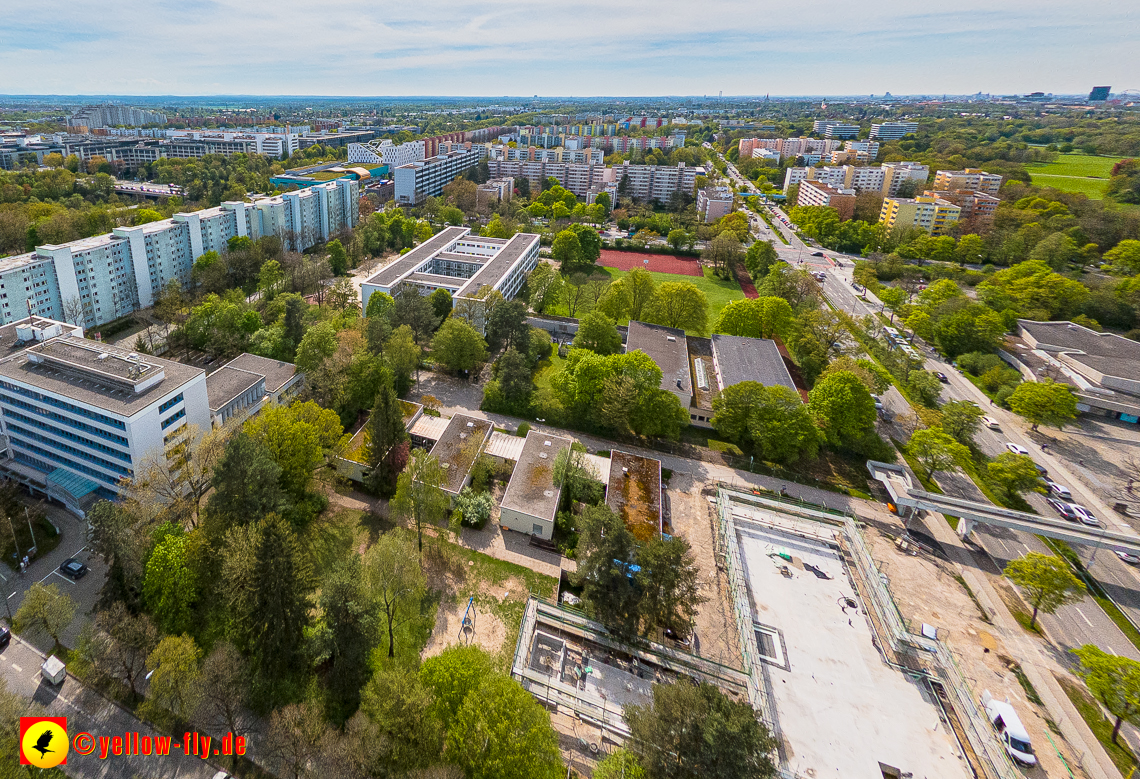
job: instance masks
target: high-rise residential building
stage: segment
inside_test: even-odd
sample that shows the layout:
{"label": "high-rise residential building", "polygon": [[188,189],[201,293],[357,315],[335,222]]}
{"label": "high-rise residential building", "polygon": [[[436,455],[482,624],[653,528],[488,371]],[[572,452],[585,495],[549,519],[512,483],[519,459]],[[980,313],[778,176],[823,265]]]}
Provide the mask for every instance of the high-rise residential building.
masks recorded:
{"label": "high-rise residential building", "polygon": [[905,181],[912,181],[917,190],[925,189],[926,183],[929,176],[929,170],[928,166],[913,162],[893,162],[880,165],[884,171],[884,178],[882,194],[887,197],[893,197],[897,195],[900,187]]}
{"label": "high-rise residential building", "polygon": [[93,129],[120,126],[140,126],[152,124],[166,124],[167,118],[165,114],[131,107],[107,104],[99,106],[89,106],[79,110],[68,119],[67,126],[83,132]]}
{"label": "high-rise residential building", "polygon": [[702,168],[688,167],[683,162],[675,166],[633,165],[625,161],[621,166],[614,166],[614,179],[617,183],[619,192],[640,201],[666,203],[677,191],[691,197],[694,193],[697,175],[705,173]]}
{"label": "high-rise residential building", "polygon": [[696,206],[698,214],[705,223],[712,223],[732,212],[734,195],[730,187],[719,187],[709,186],[698,190]]}
{"label": "high-rise residential building", "polygon": [[861,192],[870,191],[881,192],[886,173],[881,167],[867,167],[848,165],[842,166],[828,166],[821,168],[788,168],[785,177],[785,190],[793,184],[806,180],[812,180],[839,189],[849,189]]}
{"label": "high-rise residential building", "polygon": [[405,164],[396,168],[394,173],[395,187],[395,201],[402,205],[418,205],[428,197],[441,195],[444,186],[461,173],[479,164],[481,155],[478,147],[461,151],[454,151]]}
{"label": "high-rise residential building", "polygon": [[393,169],[399,166],[424,159],[425,155],[425,146],[423,141],[411,141],[395,145],[390,139],[383,139],[363,144],[351,143],[348,147],[348,162],[386,165]]}
{"label": "high-rise residential building", "polygon": [[856,198],[856,190],[848,188],[838,188],[816,181],[806,180],[800,183],[796,206],[823,206],[835,208],[838,212],[841,220],[850,220],[854,214]]}
{"label": "high-rise residential building", "polygon": [[1002,181],[1002,175],[987,173],[980,169],[969,168],[959,171],[951,171],[941,170],[937,171],[933,184],[933,190],[966,190],[977,191],[996,196],[999,192]]}
{"label": "high-rise residential building", "polygon": [[478,186],[476,194],[477,198],[477,207],[487,206],[492,207],[495,203],[511,200],[514,190],[514,179],[510,177],[492,179]]}
{"label": "high-rise residential building", "polygon": [[853,141],[849,140],[844,142],[844,150],[850,152],[855,152],[859,161],[873,162],[878,156],[880,145],[877,141]]}
{"label": "high-rise residential building", "polygon": [[869,138],[883,141],[898,140],[910,134],[916,133],[918,128],[918,122],[898,121],[872,124]]}
{"label": "high-rise residential building", "polygon": [[211,418],[205,370],[84,338],[82,329],[58,321],[28,317],[0,328],[0,338],[7,353],[0,363],[0,419],[7,456],[0,460],[0,468],[11,478],[43,491],[82,516],[97,499],[117,497],[122,480],[137,476],[152,457],[162,461],[193,429],[210,430]]}
{"label": "high-rise residential building", "polygon": [[992,225],[999,204],[1001,199],[985,193],[968,190],[927,190],[923,194],[950,202],[960,207],[959,221],[971,229],[978,230]]}
{"label": "high-rise residential building", "polygon": [[753,156],[756,149],[761,148],[776,152],[783,158],[802,156],[806,154],[829,155],[840,148],[840,141],[831,139],[816,139],[804,136],[796,138],[763,138],[741,139],[739,143],[739,156],[743,159]]}
{"label": "high-rise residential building", "polygon": [[859,124],[849,124],[834,120],[817,120],[813,122],[813,132],[824,135],[828,139],[836,138],[840,139],[849,138],[857,138],[861,128]]}
{"label": "high-rise residential building", "polygon": [[933,196],[924,195],[913,198],[884,198],[879,222],[890,228],[898,226],[904,227],[917,226],[936,236],[945,234],[953,224],[958,221],[961,210],[957,205]]}
{"label": "high-rise residential building", "polygon": [[703,168],[686,166],[682,163],[675,166],[635,165],[628,162],[612,167],[590,164],[509,161],[492,159],[488,162],[491,177],[528,178],[532,187],[539,186],[546,178],[553,177],[564,187],[579,197],[586,198],[593,189],[600,191],[605,184],[613,183],[621,195],[648,202],[653,201],[664,203],[678,190],[690,196],[694,195],[696,176],[705,174]]}
{"label": "high-rise residential building", "polygon": [[95,327],[153,304],[156,295],[172,280],[188,285],[194,260],[209,251],[226,252],[228,239],[244,235],[254,239],[269,235],[281,237],[287,250],[301,251],[356,225],[359,217],[360,182],[343,178],[272,197],[253,196],[252,202],[235,201],[139,226],[115,228],[111,233],[57,245],[41,245],[33,252],[0,260],[0,322],[11,322],[30,314]]}

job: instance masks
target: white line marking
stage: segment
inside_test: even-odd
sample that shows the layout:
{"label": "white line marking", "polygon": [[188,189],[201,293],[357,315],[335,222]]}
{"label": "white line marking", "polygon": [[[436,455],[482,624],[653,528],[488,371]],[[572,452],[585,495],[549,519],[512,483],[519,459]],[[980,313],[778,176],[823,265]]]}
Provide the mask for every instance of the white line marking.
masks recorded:
{"label": "white line marking", "polygon": [[1090,627],[1094,627],[1093,623],[1086,616],[1078,607],[1074,607],[1075,611],[1079,614]]}
{"label": "white line marking", "polygon": [[18,672],[22,672],[22,668],[18,665],[12,662],[11,667]]}

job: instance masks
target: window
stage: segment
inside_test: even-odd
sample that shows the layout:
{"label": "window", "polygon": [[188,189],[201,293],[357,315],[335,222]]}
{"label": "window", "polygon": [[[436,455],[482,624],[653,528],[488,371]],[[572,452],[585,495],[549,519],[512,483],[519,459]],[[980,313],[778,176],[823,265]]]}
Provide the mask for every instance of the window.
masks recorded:
{"label": "window", "polygon": [[175,405],[183,400],[183,394],[179,392],[179,394],[169,399],[159,407],[159,412],[164,413]]}
{"label": "window", "polygon": [[784,641],[782,635],[778,629],[754,622],[754,632],[757,644],[757,649],[761,660],[776,666],[789,670]]}
{"label": "window", "polygon": [[162,421],[161,426],[163,430],[164,430],[179,419],[185,416],[185,409],[181,409],[173,415]]}
{"label": "window", "polygon": [[543,527],[539,524],[532,524],[532,534],[541,537],[543,534]]}

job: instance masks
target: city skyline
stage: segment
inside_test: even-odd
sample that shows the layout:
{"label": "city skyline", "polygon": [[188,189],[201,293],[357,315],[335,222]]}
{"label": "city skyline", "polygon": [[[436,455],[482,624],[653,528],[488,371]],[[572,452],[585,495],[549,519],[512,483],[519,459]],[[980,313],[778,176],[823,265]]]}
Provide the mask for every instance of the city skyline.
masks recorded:
{"label": "city skyline", "polygon": [[1140,55],[1129,45],[1136,14],[1124,5],[1099,9],[1097,17],[1075,17],[1060,0],[1006,2],[1001,9],[979,0],[958,4],[952,12],[906,13],[891,7],[852,7],[827,0],[811,3],[791,17],[773,3],[716,2],[697,18],[689,4],[668,0],[649,13],[639,4],[588,2],[535,15],[529,5],[507,0],[489,8],[452,0],[430,8],[375,8],[353,0],[318,10],[291,0],[257,12],[225,2],[159,6],[124,0],[97,8],[47,0],[35,16],[23,15],[0,35],[0,92],[8,94],[222,95],[452,96],[537,95],[569,97],[620,93],[639,96],[726,95],[814,96],[884,94],[1008,94],[1041,91],[1063,94],[1086,93],[1094,84],[1112,84],[1117,91],[1140,86],[1127,80],[1140,69]]}

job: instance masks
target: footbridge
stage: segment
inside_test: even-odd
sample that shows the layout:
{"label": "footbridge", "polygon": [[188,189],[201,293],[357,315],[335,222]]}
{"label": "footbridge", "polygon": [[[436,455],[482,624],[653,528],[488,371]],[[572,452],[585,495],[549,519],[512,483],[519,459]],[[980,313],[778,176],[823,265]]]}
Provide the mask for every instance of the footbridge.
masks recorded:
{"label": "footbridge", "polygon": [[977,523],[994,525],[1084,545],[1140,555],[1140,536],[1110,530],[1106,525],[1095,527],[1003,508],[991,504],[962,499],[914,488],[910,473],[904,468],[897,465],[868,460],[867,467],[872,477],[884,485],[895,511],[905,517],[913,510],[926,510],[959,517],[958,534],[965,539]]}

